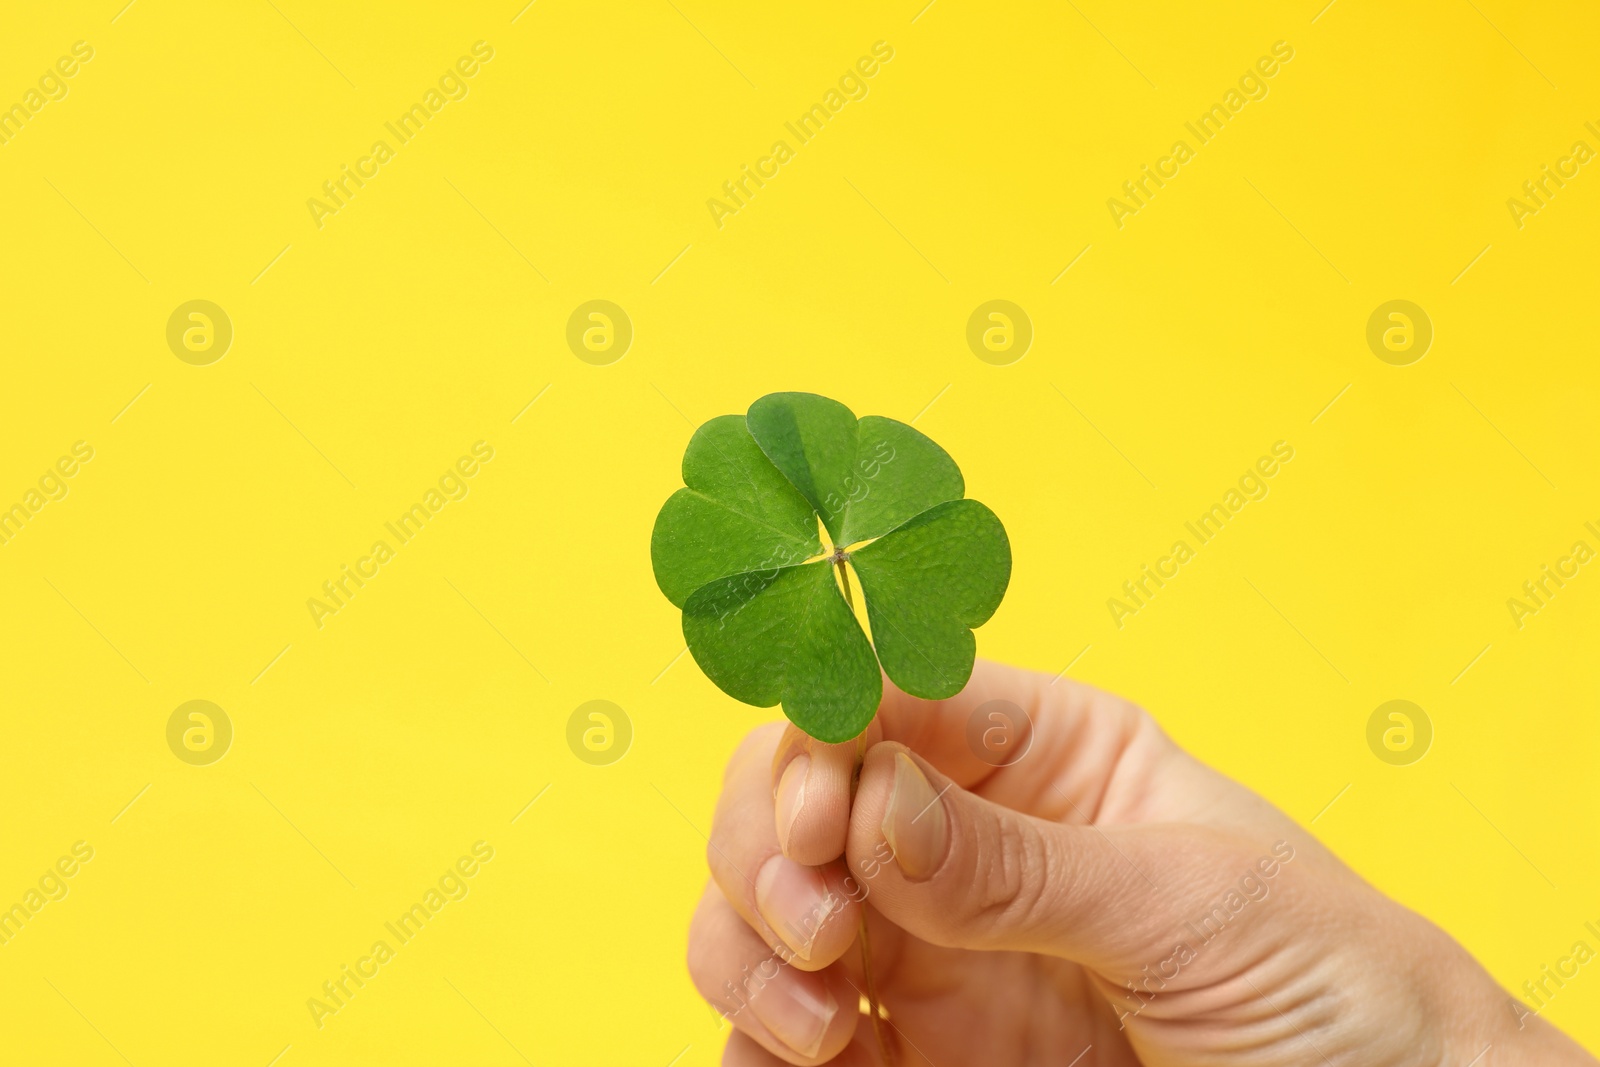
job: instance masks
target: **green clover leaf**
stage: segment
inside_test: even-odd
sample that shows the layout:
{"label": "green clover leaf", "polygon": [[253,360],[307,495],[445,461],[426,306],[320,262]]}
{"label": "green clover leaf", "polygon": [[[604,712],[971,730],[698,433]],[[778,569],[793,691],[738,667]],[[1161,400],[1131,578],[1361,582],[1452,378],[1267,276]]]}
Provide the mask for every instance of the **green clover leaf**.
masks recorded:
{"label": "green clover leaf", "polygon": [[[964,482],[956,464],[938,444],[908,425],[875,415],[858,418],[843,404],[812,393],[776,393],[755,401],[746,416],[721,416],[699,427],[683,455],[684,487],[671,496],[658,514],[650,545],[657,585],[682,612],[684,637],[698,665],[719,688],[745,703],[765,707],[780,703],[791,721],[817,739],[835,744],[856,737],[872,719],[881,697],[881,670],[907,693],[930,699],[952,696],[965,687],[977,649],[973,631],[997,610],[1011,575],[1010,543],[997,516],[981,503],[964,498]],[[863,631],[849,602],[849,567],[861,584],[872,641]],[[818,523],[832,542],[825,550]]]}

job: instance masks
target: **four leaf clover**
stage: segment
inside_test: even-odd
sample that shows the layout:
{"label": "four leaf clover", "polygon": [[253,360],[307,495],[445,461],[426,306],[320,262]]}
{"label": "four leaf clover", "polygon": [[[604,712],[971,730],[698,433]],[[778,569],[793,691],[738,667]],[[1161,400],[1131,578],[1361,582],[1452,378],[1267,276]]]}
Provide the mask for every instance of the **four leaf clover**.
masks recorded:
{"label": "four leaf clover", "polygon": [[[1000,521],[986,505],[964,498],[964,481],[953,459],[936,443],[907,424],[879,416],[856,417],[844,404],[811,393],[772,393],[756,401],[745,416],[723,415],[700,426],[689,443],[681,466],[685,487],[673,494],[659,512],[650,543],[655,576],[664,595],[683,611],[683,635],[698,665],[719,688],[744,703],[765,707],[781,703],[788,718],[814,738],[834,744],[864,731],[880,703],[882,671],[906,692],[929,700],[952,696],[966,686],[977,647],[971,630],[990,619],[1005,593],[1011,567],[1009,542]],[[861,584],[872,640],[864,633],[853,610],[847,564]],[[832,543],[825,549],[818,524]]]}

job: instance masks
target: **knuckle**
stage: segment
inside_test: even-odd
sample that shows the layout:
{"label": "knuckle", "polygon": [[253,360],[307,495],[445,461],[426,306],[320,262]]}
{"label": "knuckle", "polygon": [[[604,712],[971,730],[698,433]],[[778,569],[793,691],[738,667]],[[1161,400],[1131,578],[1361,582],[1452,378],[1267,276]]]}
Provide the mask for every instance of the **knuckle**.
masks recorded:
{"label": "knuckle", "polygon": [[686,965],[692,981],[703,994],[709,995],[714,984],[709,978],[719,943],[716,933],[717,924],[710,895],[716,890],[708,888],[702,903],[696,910],[689,927],[686,949]]}
{"label": "knuckle", "polygon": [[1035,927],[1048,909],[1052,865],[1050,844],[1037,824],[1025,817],[986,811],[979,813],[968,828],[973,845],[956,884],[957,900],[943,914],[943,925],[954,934],[957,930],[1022,931]]}
{"label": "knuckle", "polygon": [[713,830],[712,836],[708,839],[705,852],[707,865],[715,882],[720,886],[725,884],[725,877],[728,872],[729,864],[722,849],[718,847],[716,830]]}
{"label": "knuckle", "polygon": [[694,984],[702,993],[706,992],[706,983],[702,980],[708,969],[708,951],[704,942],[691,934],[687,947],[685,960],[687,969]]}
{"label": "knuckle", "polygon": [[1028,859],[1031,852],[1030,836],[1024,825],[1015,820],[995,818],[991,814],[986,821],[991,821],[990,832],[984,835],[979,857],[983,864],[982,877],[974,881],[975,895],[974,905],[979,912],[1005,912],[1012,908],[1024,889]]}
{"label": "knuckle", "polygon": [[775,723],[767,723],[756,727],[747,733],[735,750],[724,769],[723,781],[725,786],[730,783],[749,761],[769,757],[783,732],[783,724]]}
{"label": "knuckle", "polygon": [[1038,825],[1025,817],[1015,816],[997,820],[998,826],[988,897],[988,909],[998,923],[1008,928],[1028,928],[1043,909],[1048,893],[1050,864],[1048,844]]}

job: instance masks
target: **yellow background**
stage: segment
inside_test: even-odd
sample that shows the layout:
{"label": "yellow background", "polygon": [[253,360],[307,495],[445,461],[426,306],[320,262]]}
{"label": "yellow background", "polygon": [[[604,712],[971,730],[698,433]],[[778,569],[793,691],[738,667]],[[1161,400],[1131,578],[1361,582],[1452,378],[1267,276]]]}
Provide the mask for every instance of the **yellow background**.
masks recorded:
{"label": "yellow background", "polygon": [[[1600,521],[1593,310],[1600,175],[1592,162],[1519,230],[1505,202],[1600,121],[1593,7],[1472,0],[1216,5],[898,3],[777,9],[704,0],[373,5],[106,1],[11,7],[0,43],[0,104],[17,100],[79,39],[96,54],[0,153],[4,388],[0,393],[0,502],[9,507],[78,439],[96,454],[0,553],[4,671],[0,904],[15,901],[78,839],[96,854],[0,954],[6,1062],[131,1064],[716,1063],[727,1032],[691,989],[681,958],[721,765],[762,712],[733,703],[699,674],[649,570],[648,532],[694,425],[778,389],[809,389],[916,425],[945,446],[1012,535],[1016,571],[979,651],[1123,692],[1147,705],[1180,742],[1300,818],[1381,888],[1445,926],[1513,988],[1565,953],[1600,913],[1595,775],[1600,567],[1592,563],[1519,631],[1505,603]],[[1270,488],[1119,630],[1105,604],[1278,439],[1297,450]],[[305,1004],[479,839],[496,849],[471,886],[319,1030]],[[305,605],[479,439],[496,458],[338,614],[316,628]],[[1147,206],[1118,229],[1105,204],[1281,39],[1295,57]],[[895,58],[720,230],[705,204],[881,39]],[[305,205],[480,39],[495,57],[320,230]],[[217,702],[235,724],[232,751],[207,768],[180,763],[164,740],[168,715],[191,698]],[[1394,697],[1422,705],[1437,735],[1421,763],[1388,767],[1365,746],[1367,716]],[[1396,297],[1426,308],[1437,337],[1420,363],[1393,368],[1366,348],[1368,314]],[[967,316],[994,297],[1025,308],[1037,335],[1020,363],[991,367],[966,347]],[[625,307],[636,337],[619,363],[591,367],[565,345],[568,314],[594,297]],[[589,767],[564,742],[568,715],[595,697],[625,708],[636,736],[620,763]],[[191,367],[166,347],[168,315],[195,297],[225,308],[236,336],[221,362]],[[1600,1049],[1600,970],[1564,988],[1547,1016]]]}

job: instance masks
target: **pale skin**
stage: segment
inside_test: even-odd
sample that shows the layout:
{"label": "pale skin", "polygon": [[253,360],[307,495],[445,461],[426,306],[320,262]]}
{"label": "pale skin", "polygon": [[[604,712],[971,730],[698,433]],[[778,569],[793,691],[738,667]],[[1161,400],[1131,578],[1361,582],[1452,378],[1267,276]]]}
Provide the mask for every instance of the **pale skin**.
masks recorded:
{"label": "pale skin", "polygon": [[[964,693],[937,703],[908,698],[886,682],[852,807],[849,786],[859,744],[821,745],[786,723],[753,730],[730,761],[708,848],[712,876],[690,926],[689,967],[696,986],[732,1024],[723,1062],[734,1067],[830,1064],[865,1067],[883,1062],[872,1024],[858,1008],[865,987],[856,935],[862,906],[867,908],[876,989],[890,1020],[881,1027],[898,1064],[1195,1067],[1225,1064],[1246,1067],[1495,1067],[1600,1063],[1512,997],[1451,936],[1368,885],[1295,822],[1266,801],[1184,753],[1136,705],[1083,685],[980,660]],[[1023,707],[1033,722],[1031,747],[1021,759],[997,769],[968,747],[968,723],[974,708],[998,698]]]}

